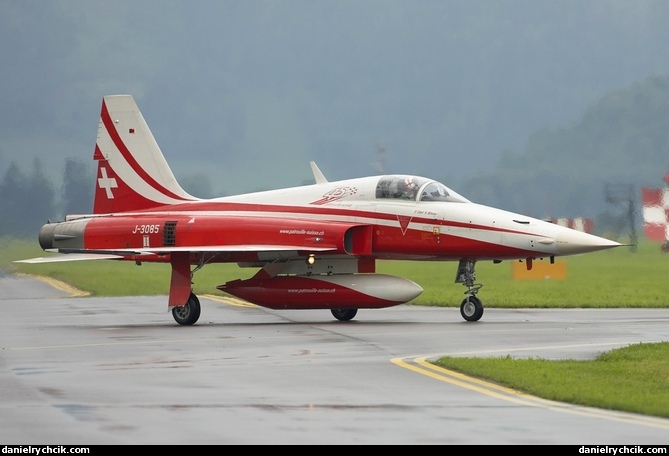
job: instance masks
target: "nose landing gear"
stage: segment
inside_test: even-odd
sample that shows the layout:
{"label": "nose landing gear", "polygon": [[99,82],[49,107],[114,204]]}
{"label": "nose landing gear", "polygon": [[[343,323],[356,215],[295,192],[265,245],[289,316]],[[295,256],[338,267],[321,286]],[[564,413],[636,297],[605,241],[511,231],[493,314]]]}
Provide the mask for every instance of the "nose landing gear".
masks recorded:
{"label": "nose landing gear", "polygon": [[466,296],[460,306],[460,311],[463,318],[467,321],[477,321],[483,316],[484,308],[482,301],[476,295],[484,284],[476,284],[475,267],[476,260],[460,260],[456,276],[455,283],[461,283],[467,287]]}

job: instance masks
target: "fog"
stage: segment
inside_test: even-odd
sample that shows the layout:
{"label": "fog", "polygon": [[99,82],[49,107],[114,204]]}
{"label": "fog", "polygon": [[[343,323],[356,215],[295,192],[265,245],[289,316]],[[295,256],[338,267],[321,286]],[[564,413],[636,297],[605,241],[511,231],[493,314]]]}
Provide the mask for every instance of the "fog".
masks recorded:
{"label": "fog", "polygon": [[0,173],[13,161],[28,171],[38,156],[56,181],[61,178],[66,157],[91,161],[103,95],[132,93],[178,179],[198,188],[210,186],[213,196],[297,185],[312,179],[309,162],[314,159],[329,180],[383,173],[410,173],[438,179],[467,195],[456,183],[476,172],[493,170],[503,151],[523,149],[530,134],[542,126],[571,125],[583,116],[587,108],[606,93],[652,76],[669,74],[669,2],[662,0],[567,0],[538,2],[533,0],[372,0],[190,1],[0,0],[0,83]]}

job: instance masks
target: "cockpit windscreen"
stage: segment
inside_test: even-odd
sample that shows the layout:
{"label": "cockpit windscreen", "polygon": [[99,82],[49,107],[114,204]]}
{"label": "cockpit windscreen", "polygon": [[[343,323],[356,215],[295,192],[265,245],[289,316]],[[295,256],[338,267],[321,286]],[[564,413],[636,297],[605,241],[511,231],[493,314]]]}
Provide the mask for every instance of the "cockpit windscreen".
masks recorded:
{"label": "cockpit windscreen", "polygon": [[376,199],[397,199],[427,201],[456,202],[469,202],[468,200],[439,182],[433,181],[420,177],[405,175],[393,175],[389,176],[385,176],[379,180],[376,190]]}

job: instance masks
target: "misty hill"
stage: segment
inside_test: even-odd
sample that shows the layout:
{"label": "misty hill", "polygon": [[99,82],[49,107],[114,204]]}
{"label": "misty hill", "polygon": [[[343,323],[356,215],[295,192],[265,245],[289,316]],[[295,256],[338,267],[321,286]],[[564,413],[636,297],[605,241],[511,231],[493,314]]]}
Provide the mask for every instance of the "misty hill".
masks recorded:
{"label": "misty hill", "polygon": [[[669,169],[669,76],[651,78],[607,94],[587,109],[580,121],[568,126],[542,128],[531,134],[523,151],[505,150],[494,171],[467,176],[459,183],[445,182],[473,201],[541,218],[556,217],[583,217],[595,220],[595,231],[612,229],[621,231],[615,219],[622,209],[605,201],[605,184],[622,184],[631,186],[637,198],[636,205],[640,217],[640,193],[643,186],[657,187],[664,185],[663,176]],[[92,161],[66,159],[62,181],[68,185],[52,182],[39,159],[35,159],[31,169],[25,170],[13,162],[0,181],[0,214],[23,214],[28,207],[31,214],[4,218],[0,223],[0,235],[24,233],[32,237],[47,218],[61,218],[67,213],[89,213],[92,205],[94,166]],[[201,194],[210,183],[199,174],[180,179],[185,189],[192,194]]]}
{"label": "misty hill", "polygon": [[638,200],[636,206],[640,214],[641,186],[660,187],[664,185],[663,176],[669,169],[669,77],[653,77],[625,88],[610,92],[589,107],[579,121],[568,126],[540,128],[530,136],[524,149],[520,151],[505,150],[495,170],[469,177],[460,186],[460,191],[474,201],[538,217],[569,217],[604,218],[606,212],[616,211],[616,206],[605,201],[605,184],[631,185]]}

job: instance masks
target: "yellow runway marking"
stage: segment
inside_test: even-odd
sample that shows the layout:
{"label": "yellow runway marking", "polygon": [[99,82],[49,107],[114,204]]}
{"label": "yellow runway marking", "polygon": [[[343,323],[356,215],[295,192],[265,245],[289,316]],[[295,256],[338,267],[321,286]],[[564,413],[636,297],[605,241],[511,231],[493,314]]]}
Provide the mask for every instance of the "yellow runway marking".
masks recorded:
{"label": "yellow runway marking", "polygon": [[90,296],[91,293],[84,291],[78,289],[64,282],[46,276],[36,275],[21,273],[14,274],[18,276],[28,277],[39,280],[49,285],[58,290],[69,294],[69,297],[77,297]]}
{"label": "yellow runway marking", "polygon": [[234,306],[243,307],[258,307],[257,305],[238,299],[230,297],[206,294],[201,296],[203,298],[230,305]]}
{"label": "yellow runway marking", "polygon": [[497,384],[465,375],[458,372],[446,369],[428,362],[426,357],[411,358],[397,358],[390,360],[396,365],[434,379],[472,390],[485,395],[520,405],[547,409],[553,411],[628,423],[669,430],[669,420],[664,418],[640,415],[619,411],[600,409],[548,400],[528,394]]}

